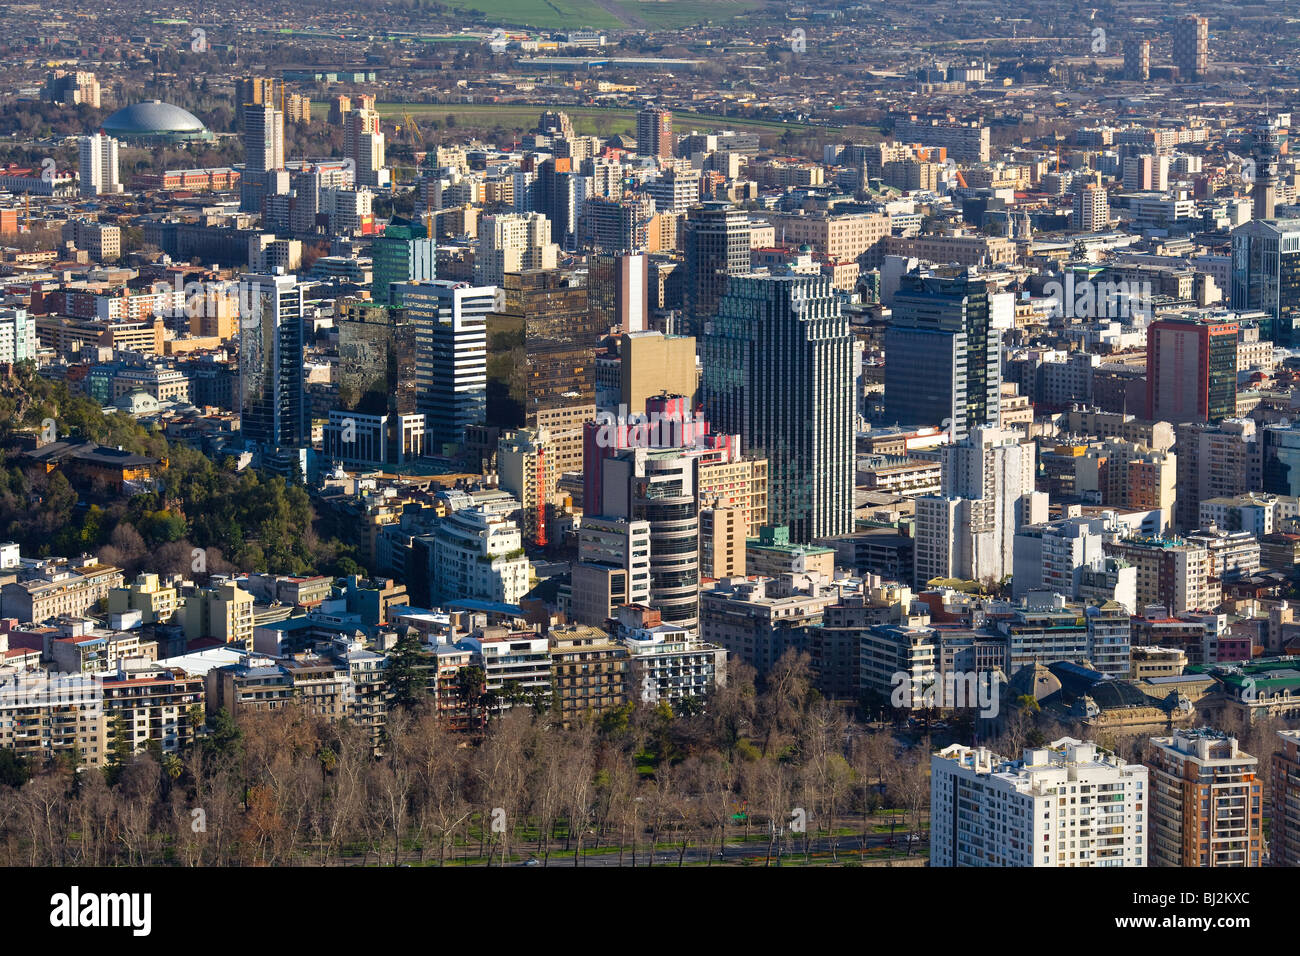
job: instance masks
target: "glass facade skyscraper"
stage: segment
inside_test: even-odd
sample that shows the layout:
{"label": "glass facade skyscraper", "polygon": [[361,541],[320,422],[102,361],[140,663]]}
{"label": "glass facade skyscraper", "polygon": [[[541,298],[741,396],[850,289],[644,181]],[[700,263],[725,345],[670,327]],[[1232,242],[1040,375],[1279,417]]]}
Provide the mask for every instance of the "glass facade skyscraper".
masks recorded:
{"label": "glass facade skyscraper", "polygon": [[910,274],[903,276],[894,300],[892,321],[885,334],[885,418],[891,424],[943,426],[949,430],[954,440],[962,440],[976,426],[999,424],[1001,386],[1000,331],[991,327],[989,286],[986,280],[972,279],[964,272],[956,275],[936,274]]}
{"label": "glass facade skyscraper", "polygon": [[716,433],[739,434],[746,452],[769,460],[769,522],[789,526],[791,541],[802,544],[852,531],[855,429],[853,336],[828,278],[820,276],[748,274],[729,277],[724,295],[701,343],[704,410]]}

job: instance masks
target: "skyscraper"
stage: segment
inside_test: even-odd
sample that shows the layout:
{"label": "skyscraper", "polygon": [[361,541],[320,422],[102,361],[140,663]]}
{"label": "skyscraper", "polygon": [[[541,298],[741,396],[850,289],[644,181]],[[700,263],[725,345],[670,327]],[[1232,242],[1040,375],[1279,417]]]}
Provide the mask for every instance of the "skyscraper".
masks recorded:
{"label": "skyscraper", "polygon": [[310,435],[304,393],[304,343],[303,320],[304,291],[293,275],[248,274],[242,280],[250,291],[248,298],[251,307],[240,318],[239,357],[241,403],[241,433],[248,445],[266,450],[301,447]]}
{"label": "skyscraper", "polygon": [[[584,507],[589,515],[649,524],[649,605],[662,613],[664,621],[684,628],[698,625],[699,580],[699,529],[695,479],[701,458],[709,455],[708,424],[695,415],[684,397],[663,395],[648,402],[651,424],[589,424],[585,430],[585,480]],[[645,573],[633,571],[628,590],[635,589]]]}
{"label": "skyscraper", "polygon": [[1300,323],[1300,219],[1266,220],[1255,219],[1238,227],[1232,231],[1232,252],[1231,305],[1235,311],[1260,310],[1270,314],[1272,321],[1267,324],[1261,322],[1260,338],[1270,340],[1279,345],[1290,345],[1300,339],[1296,330]]}
{"label": "skyscraper", "polygon": [[589,308],[587,288],[582,273],[551,268],[505,273],[499,303],[487,320],[488,419],[495,425],[537,427],[539,412],[560,407],[594,404],[595,358],[603,329]]}
{"label": "skyscraper", "polygon": [[803,544],[853,530],[855,404],[852,332],[827,277],[806,275],[749,274],[729,277],[726,291],[702,341],[703,405],[717,432],[739,435],[749,453],[769,460],[769,523],[788,525],[792,542]]}
{"label": "skyscraper", "polygon": [[1196,15],[1188,15],[1179,19],[1175,24],[1173,34],[1173,59],[1180,72],[1180,79],[1195,82],[1203,81],[1208,76],[1208,18]]}
{"label": "skyscraper", "polygon": [[684,255],[685,283],[684,302],[686,333],[701,339],[708,321],[715,313],[726,286],[727,278],[749,272],[751,268],[749,220],[744,212],[727,202],[709,201],[688,210],[684,226]]}
{"label": "skyscraper", "polygon": [[588,286],[589,306],[601,330],[615,329],[624,333],[645,331],[649,309],[649,280],[648,257],[642,253],[593,253],[588,258]]}
{"label": "skyscraper", "polygon": [[[916,497],[915,570],[917,587],[923,587],[935,577],[998,582],[1014,570],[1015,532],[1024,525],[1046,520],[1045,495],[1034,496],[1035,445],[1021,442],[1018,433],[981,425],[961,441],[943,448],[942,494]],[[1042,498],[1041,514],[1034,514],[1033,503]]]}
{"label": "skyscraper", "polygon": [[1195,421],[1214,422],[1236,415],[1238,323],[1234,315],[1215,318],[1167,318],[1150,323],[1147,332],[1147,381],[1149,418],[1176,424]]}
{"label": "skyscraper", "polygon": [[505,274],[531,269],[555,269],[557,262],[558,248],[551,240],[550,222],[540,213],[492,215],[483,217],[478,227],[478,244],[475,254],[475,281],[481,285],[501,285]]}
{"label": "skyscraper", "polygon": [[425,225],[395,216],[385,228],[383,235],[375,238],[372,247],[373,267],[372,296],[377,303],[400,306],[402,301],[394,293],[396,286],[406,283],[431,281],[436,278],[436,243],[427,233]]}
{"label": "skyscraper", "polygon": [[1261,865],[1262,834],[1262,782],[1257,772],[1258,759],[1239,748],[1237,739],[1217,730],[1205,728],[1175,731],[1172,736],[1150,738],[1150,831],[1149,863],[1153,866],[1197,867],[1257,867]]}
{"label": "skyscraper", "polygon": [[1090,232],[1097,232],[1107,229],[1110,223],[1110,216],[1108,194],[1104,188],[1095,184],[1089,184],[1075,192],[1072,202],[1072,228],[1077,231]]}
{"label": "skyscraper", "polygon": [[440,444],[458,444],[464,440],[466,427],[485,422],[487,382],[486,357],[486,316],[496,308],[499,294],[495,287],[475,287],[465,282],[435,281],[396,285],[394,289],[415,328],[417,409],[425,415],[428,445],[438,454]]}
{"label": "skyscraper", "polygon": [[245,153],[245,166],[241,179],[241,211],[261,212],[264,201],[269,192],[267,173],[284,168],[283,114],[268,102],[242,104],[243,122],[242,137]]}
{"label": "skyscraper", "polygon": [[79,174],[81,195],[89,197],[123,192],[119,175],[118,142],[105,134],[95,134],[79,138]]}
{"label": "skyscraper", "polygon": [[885,334],[885,417],[891,422],[921,425],[937,425],[948,429],[955,440],[963,439],[975,426],[999,424],[1001,388],[1000,331],[991,327],[990,290],[987,281],[973,278],[964,272],[956,275],[905,275],[894,298],[893,319]]}
{"label": "skyscraper", "polygon": [[672,114],[670,110],[650,107],[637,112],[637,151],[640,156],[671,158],[674,153],[674,143],[672,129]]}
{"label": "skyscraper", "polygon": [[1150,79],[1150,40],[1130,38],[1125,41],[1123,49],[1124,57],[1124,79],[1130,81],[1145,81]]}
{"label": "skyscraper", "polygon": [[369,108],[363,107],[349,111],[344,120],[344,156],[354,161],[355,185],[377,187],[387,185],[387,171],[385,167],[385,137],[379,126],[379,113]]}

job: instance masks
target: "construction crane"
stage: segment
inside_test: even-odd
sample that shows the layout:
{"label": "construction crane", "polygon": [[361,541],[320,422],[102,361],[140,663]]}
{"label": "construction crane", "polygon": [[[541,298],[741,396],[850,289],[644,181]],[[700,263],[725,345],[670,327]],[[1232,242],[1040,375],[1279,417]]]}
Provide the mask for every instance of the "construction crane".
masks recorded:
{"label": "construction crane", "polygon": [[414,131],[416,139],[416,143],[421,143],[423,140],[422,132],[414,119],[409,112],[403,112],[403,118],[407,126]]}

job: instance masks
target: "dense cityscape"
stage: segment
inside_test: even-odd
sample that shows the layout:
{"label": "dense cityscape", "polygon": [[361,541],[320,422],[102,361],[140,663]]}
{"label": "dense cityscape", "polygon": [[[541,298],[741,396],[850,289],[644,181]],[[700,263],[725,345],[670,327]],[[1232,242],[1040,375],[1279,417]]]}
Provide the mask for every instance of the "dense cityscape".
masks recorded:
{"label": "dense cityscape", "polygon": [[[767,0],[471,0],[367,0],[343,6],[225,1],[88,7],[58,1],[0,8],[0,680],[0,865],[31,867],[1271,867],[1300,865],[1300,168],[1289,137],[1300,108],[1300,1],[1168,5],[1135,0],[778,5]],[[87,919],[75,885],[50,924],[104,927]]]}

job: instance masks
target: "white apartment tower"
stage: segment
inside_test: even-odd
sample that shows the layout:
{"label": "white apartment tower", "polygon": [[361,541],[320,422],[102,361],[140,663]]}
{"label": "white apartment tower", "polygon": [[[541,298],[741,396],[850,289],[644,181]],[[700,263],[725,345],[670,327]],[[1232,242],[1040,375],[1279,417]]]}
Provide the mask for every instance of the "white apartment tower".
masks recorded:
{"label": "white apartment tower", "polygon": [[372,109],[360,108],[350,112],[345,119],[344,130],[344,155],[355,163],[355,186],[382,187],[387,181],[387,172],[385,168],[385,137],[379,126],[379,114]]}
{"label": "white apartment tower", "polygon": [[1046,747],[1026,749],[1020,762],[1001,757],[984,748],[974,749],[955,744],[931,756],[931,866],[1040,867],[1146,866],[1149,825],[1147,821],[1148,769],[1140,764],[1130,764],[1092,744],[1065,736]]}
{"label": "white apartment tower", "polygon": [[432,552],[430,561],[431,595],[435,606],[462,600],[478,600],[498,603],[517,604],[529,590],[530,564],[523,551],[522,530],[507,515],[517,507],[517,502],[507,500],[503,503],[467,508],[452,513],[442,520],[432,536]]}
{"label": "white apartment tower", "polygon": [[104,194],[119,193],[123,191],[119,173],[118,141],[101,133],[79,138],[79,161],[80,195],[90,197]]}
{"label": "white apartment tower", "polygon": [[1018,432],[980,425],[960,442],[943,448],[942,494],[916,498],[915,572],[918,588],[933,578],[960,578],[964,580],[1001,579],[1013,571],[1015,531],[1024,525],[1047,519],[1045,496],[1034,493],[1035,447],[1020,441]]}

